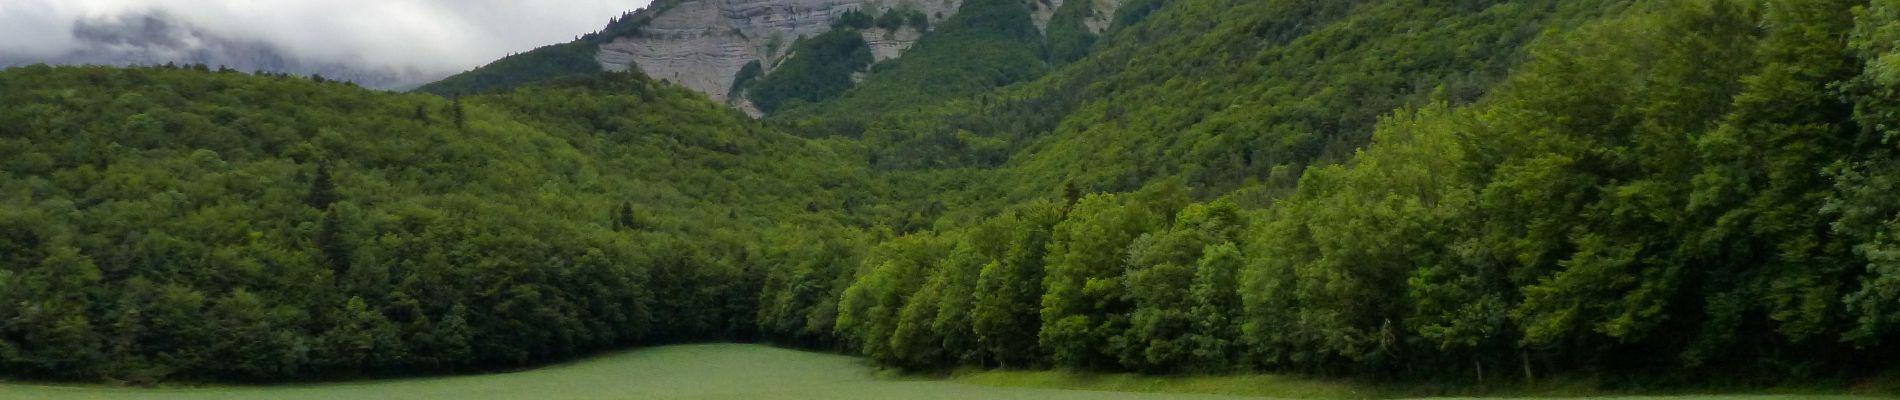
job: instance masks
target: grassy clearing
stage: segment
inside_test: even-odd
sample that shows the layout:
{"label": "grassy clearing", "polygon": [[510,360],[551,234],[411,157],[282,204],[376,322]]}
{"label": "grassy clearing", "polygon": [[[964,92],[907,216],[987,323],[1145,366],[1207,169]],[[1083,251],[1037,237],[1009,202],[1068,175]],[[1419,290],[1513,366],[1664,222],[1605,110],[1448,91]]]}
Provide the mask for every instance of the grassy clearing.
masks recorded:
{"label": "grassy clearing", "polygon": [[[172,388],[130,388],[0,383],[0,399],[11,400],[358,399],[512,400],[517,399],[694,399],[698,400],[863,399],[923,400],[980,399],[1066,400],[1257,399],[1262,397],[1316,399],[1385,397],[1382,392],[1351,384],[1261,375],[1214,377],[1163,377],[1007,371],[965,372],[946,379],[883,378],[857,358],[741,344],[712,344],[661,347],[613,354],[561,366],[504,374],[359,382],[339,384]],[[1785,396],[1687,396],[1655,398],[1671,400],[1847,399],[1849,397]]]}
{"label": "grassy clearing", "polygon": [[661,347],[620,353],[555,367],[503,374],[361,382],[344,384],[179,388],[120,388],[96,386],[57,386],[26,384],[0,384],[0,400],[56,400],[311,399],[407,399],[478,400],[489,399],[704,399],[709,400],[848,399],[1048,399],[1053,400],[1114,399],[1221,399],[1217,396],[1090,392],[1052,389],[995,387],[945,381],[894,380],[875,377],[873,369],[852,357],[795,351],[756,345],[717,344]]}
{"label": "grassy clearing", "polygon": [[993,371],[969,370],[956,373],[951,381],[1002,387],[1026,387],[1128,392],[1165,393],[1184,393],[1302,399],[1354,399],[1379,397],[1380,393],[1358,385],[1270,375],[1204,376],[1165,377],[1128,374],[1090,374],[1059,371]]}
{"label": "grassy clearing", "polygon": [[[1683,391],[1664,394],[1608,392],[1598,389],[1599,385],[1584,381],[1567,381],[1542,384],[1536,387],[1510,387],[1476,391],[1470,388],[1423,385],[1405,386],[1377,385],[1263,374],[1212,376],[1151,376],[1132,374],[1101,374],[1060,371],[1020,371],[964,370],[951,375],[950,381],[1001,387],[1040,388],[1128,392],[1197,394],[1265,398],[1300,399],[1432,399],[1444,400],[1473,399],[1501,400],[1506,399],[1607,399],[1630,400],[1713,400],[1876,399],[1893,397],[1839,394],[1839,390],[1796,388],[1763,391],[1746,394],[1723,394],[1719,391]],[[1854,389],[1855,393],[1895,393],[1878,387],[1864,385]]]}

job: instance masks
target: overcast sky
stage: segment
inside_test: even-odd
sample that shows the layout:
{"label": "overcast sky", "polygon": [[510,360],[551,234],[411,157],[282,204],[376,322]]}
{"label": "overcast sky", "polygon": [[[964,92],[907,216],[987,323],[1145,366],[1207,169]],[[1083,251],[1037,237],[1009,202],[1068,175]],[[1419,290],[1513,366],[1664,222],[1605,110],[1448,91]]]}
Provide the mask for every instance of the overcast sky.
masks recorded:
{"label": "overcast sky", "polygon": [[610,17],[644,6],[651,0],[0,0],[0,56],[49,56],[63,53],[73,47],[72,28],[75,21],[155,11],[168,13],[211,32],[236,38],[249,38],[276,45],[298,56],[314,59],[388,66],[413,66],[427,71],[459,72],[510,54],[544,45],[570,41],[576,36],[602,28]]}

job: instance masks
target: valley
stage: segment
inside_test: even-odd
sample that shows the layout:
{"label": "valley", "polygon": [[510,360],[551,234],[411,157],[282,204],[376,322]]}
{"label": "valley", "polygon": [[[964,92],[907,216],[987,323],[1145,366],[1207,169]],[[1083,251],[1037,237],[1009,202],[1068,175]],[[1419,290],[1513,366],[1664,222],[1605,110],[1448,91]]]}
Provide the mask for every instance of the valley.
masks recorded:
{"label": "valley", "polygon": [[[1900,395],[1900,111],[1900,0],[1067,0],[665,0],[613,18],[605,27],[399,94],[320,77],[238,71],[201,64],[139,66],[33,65],[0,69],[0,379],[53,384],[0,386],[30,397],[764,398],[1145,398],[1193,394],[1296,398],[1561,397],[1616,395]],[[749,345],[674,346],[728,341],[825,350],[822,355]]]}

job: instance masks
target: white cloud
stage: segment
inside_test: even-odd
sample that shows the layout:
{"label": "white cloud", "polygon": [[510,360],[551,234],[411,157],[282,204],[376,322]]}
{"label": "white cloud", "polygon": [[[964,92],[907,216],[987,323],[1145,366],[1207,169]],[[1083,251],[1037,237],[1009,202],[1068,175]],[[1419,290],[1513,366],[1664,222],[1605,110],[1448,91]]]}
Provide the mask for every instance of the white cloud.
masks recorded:
{"label": "white cloud", "polygon": [[96,19],[154,11],[170,14],[214,34],[269,43],[303,58],[379,66],[414,67],[425,71],[459,72],[510,54],[545,45],[569,41],[579,35],[599,29],[614,15],[644,6],[648,0],[129,0],[0,0],[0,59],[56,55],[73,47],[72,26],[79,19]]}
{"label": "white cloud", "polygon": [[0,0],[0,55],[15,54],[31,57],[49,56],[63,52],[73,44],[70,32],[73,21],[65,4],[54,0]]}

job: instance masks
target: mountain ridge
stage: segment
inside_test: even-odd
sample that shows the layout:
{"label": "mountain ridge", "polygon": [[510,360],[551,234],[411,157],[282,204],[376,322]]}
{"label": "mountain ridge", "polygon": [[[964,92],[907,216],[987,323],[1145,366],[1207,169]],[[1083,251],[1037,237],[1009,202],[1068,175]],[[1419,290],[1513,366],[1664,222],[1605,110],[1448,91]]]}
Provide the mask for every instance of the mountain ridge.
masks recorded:
{"label": "mountain ridge", "polygon": [[[694,90],[756,116],[764,115],[747,95],[746,82],[770,76],[799,51],[800,44],[840,28],[857,29],[864,43],[851,46],[868,48],[874,64],[900,59],[913,45],[930,37],[934,27],[956,16],[962,8],[962,1],[866,0],[677,0],[657,3],[618,18],[605,29],[570,43],[548,46],[424,86],[419,90],[444,95],[502,89],[525,82],[604,71],[638,71]],[[1121,1],[1115,0],[1071,1],[1080,11],[1070,18],[1090,35],[1100,33]],[[1044,0],[1023,1],[1038,31],[1046,31],[1065,2]],[[875,73],[864,66],[848,67],[828,64],[826,68],[846,68],[837,74],[854,76],[848,87]],[[587,67],[580,59],[591,53],[599,68]],[[459,82],[487,81],[491,83],[470,85]]]}

